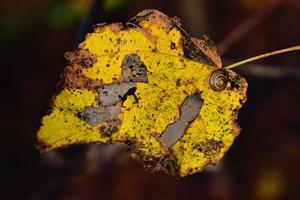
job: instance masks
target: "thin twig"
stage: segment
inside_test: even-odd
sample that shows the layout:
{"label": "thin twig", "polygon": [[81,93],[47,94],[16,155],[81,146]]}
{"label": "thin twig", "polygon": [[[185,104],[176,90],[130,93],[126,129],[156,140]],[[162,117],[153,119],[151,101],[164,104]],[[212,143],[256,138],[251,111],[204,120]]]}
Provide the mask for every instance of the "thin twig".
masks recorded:
{"label": "thin twig", "polygon": [[279,54],[281,54],[294,51],[299,51],[300,49],[300,45],[291,47],[283,49],[282,49],[275,51],[263,54],[246,59],[232,64],[225,67],[227,69],[231,69],[245,64],[248,63],[258,60],[268,57],[273,56]]}

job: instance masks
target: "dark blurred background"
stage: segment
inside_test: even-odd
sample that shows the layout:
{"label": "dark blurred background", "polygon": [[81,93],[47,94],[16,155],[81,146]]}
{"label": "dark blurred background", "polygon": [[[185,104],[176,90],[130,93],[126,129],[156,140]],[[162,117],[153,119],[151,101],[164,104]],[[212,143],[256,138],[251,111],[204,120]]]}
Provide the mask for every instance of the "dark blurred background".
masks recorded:
{"label": "dark blurred background", "polygon": [[240,112],[239,119],[242,131],[220,164],[214,167],[208,167],[204,172],[180,179],[158,173],[152,174],[145,172],[139,164],[128,157],[126,150],[122,145],[107,146],[103,145],[80,145],[41,155],[35,148],[35,135],[40,125],[40,120],[49,108],[48,102],[56,90],[56,85],[66,63],[62,53],[74,50],[86,32],[90,31],[89,25],[94,23],[126,21],[140,11],[147,8],[155,8],[171,16],[177,16],[182,19],[183,27],[193,36],[208,35],[217,44],[224,63],[231,63],[269,51],[300,44],[300,0],[294,0],[167,0],[149,0],[145,1],[133,0],[29,0],[25,1],[9,0],[1,0],[0,9],[1,92],[1,159],[0,199],[69,199],[73,200],[98,199],[223,199],[257,199],[261,200],[286,199],[299,199],[300,191],[300,51],[265,59],[242,67],[236,70],[246,78],[249,84],[248,101]]}

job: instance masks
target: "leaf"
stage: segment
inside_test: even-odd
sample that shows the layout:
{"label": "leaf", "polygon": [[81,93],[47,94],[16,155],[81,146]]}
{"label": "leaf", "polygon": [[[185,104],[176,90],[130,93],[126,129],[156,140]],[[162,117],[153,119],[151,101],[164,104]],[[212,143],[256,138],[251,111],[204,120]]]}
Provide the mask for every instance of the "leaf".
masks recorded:
{"label": "leaf", "polygon": [[[53,99],[51,113],[43,117],[42,125],[37,135],[40,149],[46,151],[73,144],[97,142],[104,143],[122,142],[128,144],[132,157],[140,161],[147,170],[154,171],[163,171],[171,175],[184,176],[200,171],[208,164],[214,164],[218,162],[231,145],[240,130],[236,123],[238,111],[246,99],[247,82],[233,71],[220,69],[221,62],[213,46],[210,46],[211,50],[204,51],[195,43],[195,39],[190,39],[175,20],[156,10],[144,10],[125,24],[119,23],[95,26],[94,32],[87,35],[85,40],[79,45],[78,50],[65,54],[71,65],[66,69],[62,77],[61,90]],[[217,91],[211,87],[211,83],[224,87]]]}

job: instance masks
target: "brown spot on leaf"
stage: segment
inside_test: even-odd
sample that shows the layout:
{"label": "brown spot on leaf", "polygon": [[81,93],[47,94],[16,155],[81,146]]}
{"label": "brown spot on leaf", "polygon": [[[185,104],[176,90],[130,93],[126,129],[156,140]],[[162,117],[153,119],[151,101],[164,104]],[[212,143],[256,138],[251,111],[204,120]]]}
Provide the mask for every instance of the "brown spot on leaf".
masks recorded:
{"label": "brown spot on leaf", "polygon": [[59,87],[63,88],[76,89],[82,89],[84,88],[95,91],[102,85],[102,81],[100,80],[94,80],[83,76],[81,72],[81,65],[75,64],[72,66],[67,66],[64,71],[62,75],[62,81],[59,85]]}
{"label": "brown spot on leaf", "polygon": [[222,68],[222,62],[220,56],[217,51],[217,49],[215,45],[208,37],[208,36],[205,35],[200,38],[193,38],[192,36],[191,40],[201,51],[203,53],[219,68]]}
{"label": "brown spot on leaf", "polygon": [[139,13],[134,17],[129,20],[127,24],[133,24],[139,27],[141,26],[141,22],[144,21],[146,21],[150,23],[154,23],[158,25],[167,31],[169,31],[174,27],[173,24],[173,19],[169,17],[161,12],[153,9],[146,9]]}
{"label": "brown spot on leaf", "polygon": [[122,123],[121,120],[117,119],[118,118],[115,118],[107,120],[105,124],[101,126],[100,126],[99,130],[100,134],[107,137],[111,137],[112,135],[113,134],[117,132],[118,131],[121,124]]}
{"label": "brown spot on leaf", "polygon": [[183,46],[184,56],[189,59],[196,61],[212,66],[214,65],[213,61],[198,48],[192,41],[189,37],[184,37],[182,41],[183,41]]}
{"label": "brown spot on leaf", "polygon": [[87,50],[85,49],[79,49],[79,50],[72,52],[67,52],[64,54],[65,58],[69,61],[71,65],[78,64],[84,68],[92,67],[96,62],[97,61],[96,57]]}
{"label": "brown spot on leaf", "polygon": [[[204,153],[204,155],[211,158],[215,155],[218,155],[221,149],[222,148],[224,147],[224,143],[221,141],[217,141],[213,139],[211,139],[207,140],[208,141],[202,143],[198,146],[197,147],[198,150]],[[212,158],[211,160],[213,160]]]}
{"label": "brown spot on leaf", "polygon": [[170,46],[170,50],[171,48],[172,50],[176,48],[176,44],[173,42],[171,42]]}
{"label": "brown spot on leaf", "polygon": [[69,52],[65,53],[65,56],[71,65],[66,67],[62,75],[62,81],[59,85],[59,87],[63,88],[76,89],[82,89],[84,88],[95,91],[101,84],[102,86],[102,81],[100,80],[94,80],[83,76],[82,73],[82,69],[92,67],[96,62],[97,61],[95,56],[93,55],[87,50],[83,48],[84,44],[85,43],[81,43],[78,50],[74,52]]}

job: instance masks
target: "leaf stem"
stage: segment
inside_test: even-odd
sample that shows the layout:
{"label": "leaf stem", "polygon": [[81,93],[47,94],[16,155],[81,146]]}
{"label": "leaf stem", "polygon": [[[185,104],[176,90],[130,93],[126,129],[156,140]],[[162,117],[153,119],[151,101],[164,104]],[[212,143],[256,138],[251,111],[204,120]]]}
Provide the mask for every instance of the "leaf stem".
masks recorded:
{"label": "leaf stem", "polygon": [[289,47],[289,48],[282,49],[267,53],[263,54],[250,58],[234,63],[223,68],[230,69],[231,69],[245,64],[251,62],[268,57],[273,56],[279,54],[281,54],[294,51],[299,51],[300,49],[300,45],[296,45],[298,46]]}

